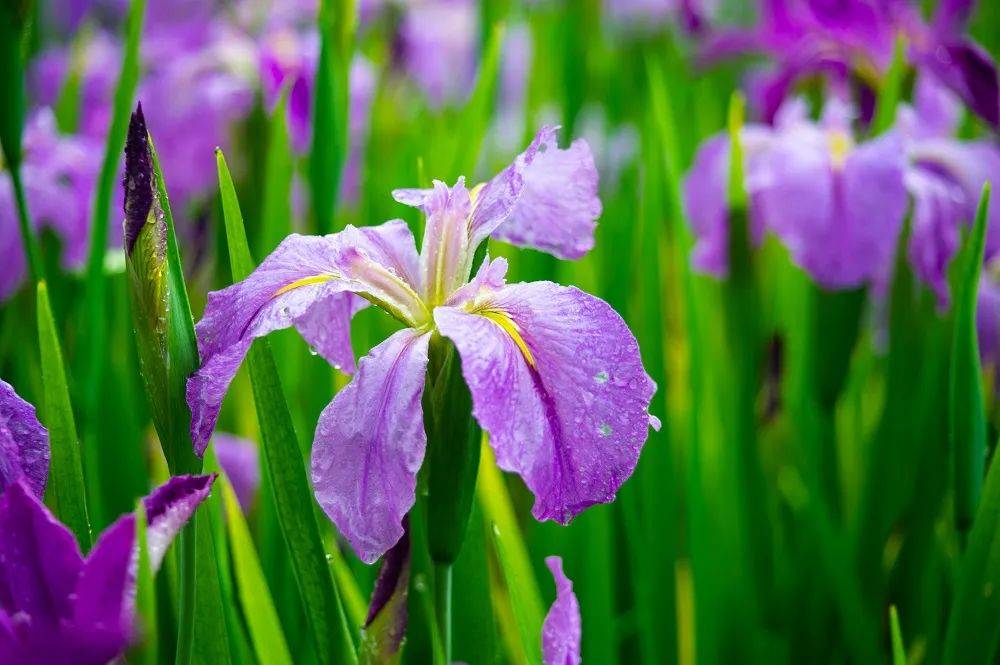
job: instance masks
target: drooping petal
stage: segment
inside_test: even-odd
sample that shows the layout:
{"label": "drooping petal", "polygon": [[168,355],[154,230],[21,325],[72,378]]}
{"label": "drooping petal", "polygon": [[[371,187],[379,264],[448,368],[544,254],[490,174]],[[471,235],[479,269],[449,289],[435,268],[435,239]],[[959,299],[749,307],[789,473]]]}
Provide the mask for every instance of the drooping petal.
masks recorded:
{"label": "drooping petal", "polygon": [[[376,227],[348,227],[342,232],[324,237],[291,235],[247,278],[221,291],[210,293],[204,316],[196,327],[202,366],[188,381],[187,400],[192,412],[191,432],[196,452],[202,454],[214,427],[223,398],[253,339],[301,322],[304,335],[325,358],[347,370],[353,369],[353,357],[349,345],[349,315],[356,308],[352,301],[340,302],[335,300],[354,298],[349,292],[363,293],[403,320],[426,318],[426,311],[418,295],[417,259],[412,235],[403,221],[395,220]],[[313,307],[320,307],[329,314],[325,329],[314,319]]]}
{"label": "drooping petal", "polygon": [[47,479],[49,463],[49,441],[47,431],[38,420],[33,406],[18,396],[11,385],[0,379],[0,491],[14,483],[19,477],[24,477],[32,491],[39,497],[43,497]]}
{"label": "drooping petal", "polygon": [[408,610],[407,603],[410,573],[410,541],[409,526],[404,517],[404,534],[396,544],[385,554],[374,588],[365,622],[360,650],[363,662],[392,662],[393,658],[398,652],[405,636],[408,622]]}
{"label": "drooping petal", "polygon": [[651,422],[648,408],[656,386],[643,369],[637,342],[621,317],[606,303],[575,288],[544,282],[509,285],[486,295],[481,294],[472,308],[438,307],[434,316],[440,332],[454,342],[462,358],[463,374],[472,394],[474,416],[490,436],[500,468],[520,474],[537,498],[532,513],[539,520],[552,519],[564,524],[591,504],[610,502],[634,468]]}
{"label": "drooping petal", "polygon": [[968,39],[944,39],[920,56],[921,64],[935,75],[967,104],[971,110],[981,117],[995,129],[1000,127],[1000,81],[995,61],[985,49]]}
{"label": "drooping petal", "polygon": [[598,172],[589,146],[585,140],[577,139],[565,150],[558,148],[554,131],[544,133],[544,140],[537,148],[538,152],[522,172],[523,186],[520,196],[508,217],[492,235],[506,242],[547,252],[563,259],[579,259],[594,246],[594,232],[602,207],[598,194]]}
{"label": "drooping petal", "polygon": [[59,623],[71,615],[71,599],[83,562],[78,546],[71,532],[56,520],[22,479],[8,486],[0,497],[0,606],[12,616],[23,615],[31,618],[32,626],[44,630],[55,630]]}
{"label": "drooping petal", "polygon": [[545,618],[542,630],[543,665],[578,665],[581,661],[580,649],[581,639],[581,619],[579,603],[573,591],[572,581],[567,578],[563,571],[562,559],[557,556],[549,556],[544,560],[555,580],[557,596]]}
{"label": "drooping petal", "polygon": [[158,570],[167,549],[172,541],[189,520],[199,505],[209,494],[216,476],[212,475],[192,475],[174,476],[143,499],[147,522],[147,544],[151,566],[154,571]]}
{"label": "drooping petal", "polygon": [[774,231],[788,248],[794,261],[808,272],[822,286],[828,288],[851,288],[872,280],[883,271],[891,259],[907,207],[907,196],[903,179],[905,153],[898,135],[891,134],[852,149],[847,139],[836,137],[817,127],[802,125],[792,131],[784,132],[768,153],[761,181],[767,183],[755,191],[755,204],[769,229]]}
{"label": "drooping petal", "polygon": [[364,562],[373,563],[403,536],[402,522],[415,500],[416,474],[423,460],[426,442],[421,401],[423,393],[430,335],[410,328],[394,333],[360,361],[359,369],[349,385],[340,391],[320,415],[313,446],[311,473],[317,501]]}
{"label": "drooping petal", "polygon": [[965,195],[960,186],[949,178],[932,170],[916,166],[906,173],[905,182],[913,198],[912,227],[907,250],[910,263],[918,277],[931,288],[936,297],[939,309],[946,309],[950,302],[950,291],[948,281],[948,267],[959,246],[960,230],[968,209]]}
{"label": "drooping petal", "polygon": [[232,485],[242,510],[246,514],[250,509],[259,487],[260,480],[259,452],[256,444],[249,440],[232,435],[217,432],[213,437],[214,449],[221,467]]}
{"label": "drooping petal", "polygon": [[728,218],[726,196],[726,186],[730,161],[729,139],[725,136],[716,136],[702,145],[695,156],[694,165],[684,181],[684,199],[688,218],[695,236],[695,244],[691,259],[694,270],[720,277],[728,273]]}
{"label": "drooping petal", "polygon": [[89,555],[76,585],[72,624],[67,626],[74,636],[75,647],[89,655],[87,662],[102,663],[111,661],[127,647],[131,637],[136,575],[135,550],[135,516],[127,513],[102,533]]}

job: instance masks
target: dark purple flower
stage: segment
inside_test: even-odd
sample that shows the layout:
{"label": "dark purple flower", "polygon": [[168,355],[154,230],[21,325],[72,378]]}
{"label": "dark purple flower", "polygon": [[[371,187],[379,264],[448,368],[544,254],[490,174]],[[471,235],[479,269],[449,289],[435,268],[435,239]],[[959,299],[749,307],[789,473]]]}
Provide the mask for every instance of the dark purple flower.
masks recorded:
{"label": "dark purple flower", "polygon": [[842,2],[819,0],[761,0],[757,25],[750,29],[720,30],[706,41],[703,57],[708,61],[750,52],[764,53],[772,57],[775,63],[754,72],[749,88],[751,103],[769,123],[785,99],[791,94],[797,81],[817,74],[824,75],[840,92],[860,83],[863,91],[872,89],[891,63],[894,41],[899,33],[907,38],[909,60],[921,70],[931,73],[960,96],[971,109],[996,128],[1000,122],[1000,86],[995,63],[983,49],[962,34],[971,4],[963,1],[943,3],[931,24],[924,23],[917,8],[904,0],[849,0]]}
{"label": "dark purple flower", "polygon": [[557,596],[544,620],[542,634],[543,665],[578,665],[581,661],[580,645],[581,639],[581,620],[579,603],[573,591],[572,582],[564,575],[562,560],[559,556],[548,556],[545,561],[555,580]]}
{"label": "dark purple flower", "polygon": [[[536,496],[535,517],[565,523],[590,504],[610,501],[635,466],[652,418],[647,412],[655,386],[643,369],[636,341],[622,319],[607,304],[576,289],[545,282],[506,285],[506,261],[485,262],[470,281],[476,247],[498,233],[518,241],[527,234],[509,231],[521,224],[531,230],[529,241],[558,255],[576,255],[589,246],[597,184],[592,162],[583,160],[584,144],[563,152],[555,146],[553,129],[545,128],[513,164],[484,185],[468,190],[461,179],[451,188],[437,181],[433,190],[396,190],[396,200],[421,207],[427,219],[420,255],[408,227],[400,220],[319,237],[290,236],[244,281],[210,295],[204,317],[196,327],[203,366],[189,381],[187,394],[192,413],[192,439],[201,453],[211,434],[224,395],[253,339],[293,325],[324,358],[350,372],[354,366],[348,330],[352,313],[373,302],[407,326],[374,348],[360,363],[352,382],[338,393],[320,417],[313,446],[312,475],[317,500],[366,563],[375,561],[403,535],[403,519],[415,501],[416,474],[422,464],[426,442],[421,404],[431,335],[449,336],[459,350],[473,402],[473,414],[488,433],[501,467],[521,474]],[[542,157],[549,166],[543,174],[532,170]],[[531,189],[536,177],[548,178],[548,185]]]}
{"label": "dark purple flower", "polygon": [[248,513],[252,505],[260,484],[259,452],[256,444],[252,441],[229,434],[218,432],[213,437],[216,455],[220,466],[231,483],[240,505],[244,513]]}
{"label": "dark purple flower", "polygon": [[49,440],[47,431],[38,420],[33,406],[18,396],[11,385],[0,379],[0,491],[23,479],[34,494],[40,498],[44,495],[49,465]]}
{"label": "dark purple flower", "polygon": [[[70,662],[85,665],[102,665],[118,657],[128,646],[132,637],[137,556],[134,514],[123,515],[102,534],[87,557],[83,557],[71,532],[57,520],[23,481],[9,485],[0,497],[0,653],[5,662],[38,665]],[[181,476],[174,477],[143,500],[148,524],[147,541],[151,567],[158,570],[169,544],[210,491],[214,476]]]}
{"label": "dark purple flower", "polygon": [[422,89],[433,107],[462,103],[471,92],[476,73],[478,36],[478,15],[474,0],[416,0],[407,4],[400,28],[399,41],[403,67],[408,74]]}

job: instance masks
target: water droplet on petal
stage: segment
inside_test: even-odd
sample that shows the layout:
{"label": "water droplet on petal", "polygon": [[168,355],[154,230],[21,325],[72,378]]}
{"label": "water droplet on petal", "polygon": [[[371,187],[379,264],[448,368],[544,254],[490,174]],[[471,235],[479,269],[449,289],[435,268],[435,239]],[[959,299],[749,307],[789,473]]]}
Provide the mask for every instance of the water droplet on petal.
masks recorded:
{"label": "water droplet on petal", "polygon": [[598,428],[599,432],[602,437],[606,437],[610,436],[613,430],[607,423],[602,422]]}

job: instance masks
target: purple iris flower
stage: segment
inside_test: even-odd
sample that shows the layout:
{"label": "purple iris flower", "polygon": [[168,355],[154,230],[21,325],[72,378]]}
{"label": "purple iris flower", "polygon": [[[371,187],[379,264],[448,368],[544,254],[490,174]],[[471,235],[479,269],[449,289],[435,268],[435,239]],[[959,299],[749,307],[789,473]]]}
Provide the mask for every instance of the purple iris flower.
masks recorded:
{"label": "purple iris flower", "polygon": [[[55,232],[62,245],[62,264],[69,271],[83,266],[89,245],[89,222],[92,192],[99,168],[100,148],[96,141],[82,136],[63,136],[57,131],[51,110],[43,107],[29,117],[23,137],[24,161],[22,165],[22,178],[31,221],[37,231],[46,228]],[[26,273],[26,266],[17,219],[17,212],[12,183],[8,173],[0,173],[0,280],[0,302],[10,296],[22,282]]]}
{"label": "purple iris flower", "polygon": [[[953,137],[961,115],[961,101],[932,76],[923,74],[916,80],[913,105],[900,108],[897,128],[905,138],[908,161],[906,184],[913,199],[912,232],[908,247],[908,257],[916,275],[934,291],[940,309],[947,309],[950,302],[947,269],[959,246],[962,226],[972,224],[983,185],[987,181],[1000,182],[1000,149],[991,140],[959,141]],[[1000,207],[990,205],[985,256],[990,257],[1000,251]]]}
{"label": "purple iris flower", "polygon": [[49,458],[49,440],[47,431],[38,420],[33,406],[18,396],[11,385],[0,379],[0,492],[22,479],[30,490],[38,497],[43,497],[48,476]]}
{"label": "purple iris flower", "polygon": [[404,70],[423,90],[433,107],[462,103],[471,92],[476,73],[479,26],[475,0],[415,0],[407,4],[399,31],[399,47]]}
{"label": "purple iris flower", "polygon": [[[293,148],[300,154],[306,153],[310,147],[312,126],[311,119],[313,100],[312,94],[319,53],[319,41],[314,29],[305,34],[284,26],[274,30],[265,37],[259,53],[260,76],[266,103],[273,108],[284,86],[288,86],[288,121]],[[349,150],[341,185],[341,196],[347,200],[354,200],[358,193],[363,165],[363,150],[369,127],[370,112],[375,93],[376,77],[372,64],[361,56],[356,56],[352,62],[349,74],[348,146]]]}
{"label": "purple iris flower", "polygon": [[[907,193],[904,183],[905,157],[901,137],[891,133],[871,141],[856,143],[850,131],[850,118],[845,106],[835,101],[828,104],[821,122],[808,121],[803,104],[792,102],[783,108],[773,129],[763,125],[747,125],[742,131],[752,237],[758,242],[765,232],[775,233],[787,247],[794,262],[808,272],[817,283],[828,289],[852,288],[881,279],[891,260],[907,207]],[[725,195],[729,169],[729,141],[727,135],[710,139],[699,151],[685,185],[686,206],[697,241],[692,259],[696,269],[721,276],[727,270],[728,214]]]}
{"label": "purple iris flower", "polygon": [[[0,661],[28,665],[71,662],[83,665],[102,665],[123,654],[133,637],[133,618],[138,554],[133,513],[121,517],[102,534],[87,557],[83,557],[71,532],[54,518],[26,481],[20,480],[6,487],[0,498]],[[158,570],[169,544],[210,491],[214,476],[177,476],[143,499],[148,524],[147,541],[151,567]]]}
{"label": "purple iris flower", "polygon": [[578,665],[581,661],[580,645],[581,637],[581,620],[579,603],[573,591],[572,582],[564,575],[561,557],[549,556],[545,561],[555,580],[557,596],[544,620],[542,639],[543,661],[544,665]]}
{"label": "purple iris flower", "polygon": [[984,368],[992,372],[994,379],[994,389],[998,384],[997,380],[1000,379],[1000,262],[994,259],[985,266],[981,277],[977,301],[977,333],[981,360]]}
{"label": "purple iris flower", "polygon": [[240,505],[244,513],[248,513],[251,508],[260,484],[260,473],[258,449],[254,442],[231,434],[217,433],[213,436],[214,448],[220,466],[232,485]]}
{"label": "purple iris flower", "polygon": [[705,44],[704,56],[707,61],[750,52],[765,53],[774,59],[773,65],[755,71],[748,82],[751,100],[763,118],[770,122],[793,90],[796,81],[821,73],[841,92],[859,84],[863,92],[869,93],[892,59],[893,45],[897,34],[906,35],[910,60],[919,68],[932,74],[953,90],[978,114],[995,127],[1000,126],[1000,88],[995,64],[986,52],[962,33],[972,5],[966,0],[944,1],[930,24],[923,21],[917,8],[906,0],[849,0],[842,2],[828,2],[824,0],[760,0],[758,24],[749,29],[718,30]]}
{"label": "purple iris flower", "polygon": [[473,414],[489,436],[501,468],[520,474],[535,495],[534,517],[565,523],[589,505],[611,501],[634,468],[652,418],[647,411],[656,386],[644,371],[636,340],[621,317],[604,302],[578,290],[548,282],[505,284],[506,260],[484,261],[470,281],[476,247],[492,236],[566,257],[578,257],[593,244],[594,220],[600,213],[596,170],[586,145],[579,141],[566,150],[557,148],[554,128],[543,128],[525,152],[492,180],[469,191],[461,178],[452,188],[438,181],[432,190],[396,190],[395,199],[425,211],[426,227],[419,256],[410,229],[400,219],[320,237],[289,236],[246,280],[209,295],[204,317],[196,326],[202,365],[189,381],[187,392],[195,451],[204,452],[225,393],[253,339],[293,325],[322,357],[349,373],[355,369],[348,328],[353,313],[373,302],[405,325],[362,359],[351,383],[339,392],[320,416],[313,444],[312,477],[317,500],[364,561],[373,563],[403,535],[402,521],[415,501],[416,474],[422,464],[426,442],[421,402],[430,347],[448,337],[457,347],[473,403]]}

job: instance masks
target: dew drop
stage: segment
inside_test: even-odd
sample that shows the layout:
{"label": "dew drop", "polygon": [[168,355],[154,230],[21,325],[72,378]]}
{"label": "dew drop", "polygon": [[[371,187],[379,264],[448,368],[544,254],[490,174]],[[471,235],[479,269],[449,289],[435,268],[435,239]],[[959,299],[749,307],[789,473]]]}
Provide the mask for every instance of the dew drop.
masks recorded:
{"label": "dew drop", "polygon": [[606,437],[610,436],[613,430],[607,423],[602,422],[598,428],[599,432],[602,437]]}
{"label": "dew drop", "polygon": [[308,349],[309,354],[313,356],[317,356],[318,352],[314,347],[310,346]]}
{"label": "dew drop", "polygon": [[603,371],[598,372],[594,377],[595,382],[602,385],[608,382],[609,376],[607,372],[602,370]]}

